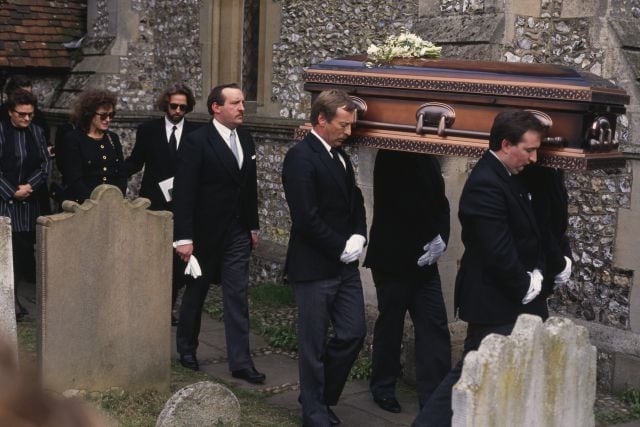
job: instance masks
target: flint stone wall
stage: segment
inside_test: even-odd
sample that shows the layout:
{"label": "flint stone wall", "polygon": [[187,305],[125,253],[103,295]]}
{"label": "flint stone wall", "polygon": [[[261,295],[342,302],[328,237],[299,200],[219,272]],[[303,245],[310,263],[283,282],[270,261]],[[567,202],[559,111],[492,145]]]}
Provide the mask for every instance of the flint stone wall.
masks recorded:
{"label": "flint stone wall", "polygon": [[42,380],[45,387],[60,391],[68,389],[105,390],[114,387],[130,390],[147,389],[167,390],[169,384],[170,362],[170,331],[172,232],[171,213],[148,211],[149,201],[141,198],[129,203],[115,186],[103,185],[96,188],[82,205],[69,201],[63,202],[64,213],[38,218],[37,233],[37,261],[39,270],[37,289],[38,324],[37,353]]}
{"label": "flint stone wall", "polygon": [[484,339],[478,351],[470,352],[465,359],[461,378],[453,389],[453,427],[478,427],[503,425],[563,427],[568,426],[594,426],[595,421],[593,409],[596,387],[596,348],[590,344],[587,330],[565,318],[553,317],[544,322],[537,316],[521,315],[509,337],[493,334]]}
{"label": "flint stone wall", "polygon": [[0,216],[0,339],[4,339],[9,346],[14,350],[14,354],[17,354],[17,330],[14,297],[14,285],[13,262],[11,233],[11,223],[9,218]]}

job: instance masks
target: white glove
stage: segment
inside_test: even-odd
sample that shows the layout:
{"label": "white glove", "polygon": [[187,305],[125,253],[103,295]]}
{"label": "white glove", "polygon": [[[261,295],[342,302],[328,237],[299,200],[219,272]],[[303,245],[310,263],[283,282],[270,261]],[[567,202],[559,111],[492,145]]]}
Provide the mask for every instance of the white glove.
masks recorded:
{"label": "white glove", "polygon": [[364,245],[367,239],[363,236],[358,234],[353,234],[347,241],[343,252],[340,257],[340,261],[346,264],[356,261],[361,255],[363,251]]}
{"label": "white glove", "polygon": [[534,269],[533,272],[527,272],[530,276],[530,285],[528,290],[525,296],[522,301],[523,305],[527,304],[537,297],[540,292],[541,292],[542,286],[543,277],[541,271],[538,269]]}
{"label": "white glove", "polygon": [[440,235],[437,235],[432,241],[426,244],[422,249],[426,251],[417,261],[417,265],[421,267],[425,265],[431,265],[437,262],[437,261],[446,249],[446,243],[442,239]]}
{"label": "white glove", "polygon": [[198,278],[202,275],[200,266],[195,256],[191,255],[187,264],[187,266],[184,272],[185,275],[190,275],[194,278]]}
{"label": "white glove", "polygon": [[561,285],[565,283],[569,280],[571,274],[572,268],[572,263],[571,259],[566,256],[563,258],[565,258],[566,264],[563,270],[554,277],[554,283],[557,285]]}

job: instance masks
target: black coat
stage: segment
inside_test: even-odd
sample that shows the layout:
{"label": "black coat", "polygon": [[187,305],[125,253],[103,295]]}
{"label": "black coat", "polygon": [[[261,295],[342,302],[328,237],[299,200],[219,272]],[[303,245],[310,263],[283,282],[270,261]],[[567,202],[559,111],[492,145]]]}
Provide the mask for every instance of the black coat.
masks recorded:
{"label": "black coat", "polygon": [[376,157],[374,171],[374,209],[367,253],[364,265],[373,269],[390,273],[435,270],[434,266],[417,267],[417,260],[424,253],[423,246],[438,235],[448,244],[450,229],[450,208],[445,193],[444,181],[438,160],[434,156],[396,151],[380,150]]}
{"label": "black coat", "polygon": [[257,205],[256,158],[253,139],[249,133],[240,128],[236,129],[244,156],[242,169],[238,168],[236,159],[226,143],[214,127],[213,122],[209,123],[186,135],[178,151],[178,161],[174,182],[174,240],[192,239],[194,244],[194,255],[198,260],[203,270],[203,276],[215,282],[219,281],[220,267],[230,225],[235,216],[248,233],[259,228]]}
{"label": "black coat", "polygon": [[81,202],[90,197],[94,188],[101,184],[110,184],[116,186],[125,194],[126,190],[126,176],[124,171],[122,147],[117,134],[109,131],[105,132],[104,136],[100,141],[92,139],[82,129],[75,129],[65,134],[63,180],[67,187],[66,195],[71,199]]}
{"label": "black coat", "polygon": [[571,258],[571,250],[569,240],[566,233],[568,226],[568,197],[564,182],[564,174],[563,170],[532,165],[526,168],[519,176],[532,196],[532,205],[542,234],[545,241],[545,250],[549,277],[554,276],[564,269],[565,263],[564,256]]}
{"label": "black coat", "polygon": [[545,297],[541,294],[528,304],[523,305],[522,301],[530,285],[529,272],[538,267],[545,276],[543,243],[526,190],[514,176],[510,176],[501,162],[487,150],[472,171],[465,185],[460,199],[459,216],[462,227],[462,238],[465,248],[456,280],[455,305],[461,319],[469,322],[483,324],[507,324],[515,322],[519,314],[526,313],[538,315],[544,318],[548,316]]}
{"label": "black coat", "polygon": [[304,139],[289,150],[285,157],[282,174],[283,184],[292,222],[285,271],[291,281],[319,280],[337,276],[343,264],[339,259],[351,234],[359,234],[366,237],[366,222],[363,198],[360,190],[356,185],[352,166],[346,153],[341,153],[346,162],[347,181],[336,168],[331,156],[317,137],[310,133]]}
{"label": "black coat", "polygon": [[[165,117],[143,123],[137,128],[136,141],[131,154],[125,162],[126,172],[128,176],[140,171],[144,165],[144,172],[141,184],[139,195],[151,200],[151,210],[172,210],[171,203],[166,202],[158,183],[175,175],[176,160],[172,156],[165,127]],[[180,142],[184,140],[187,134],[196,129],[199,126],[184,119],[183,127]]]}

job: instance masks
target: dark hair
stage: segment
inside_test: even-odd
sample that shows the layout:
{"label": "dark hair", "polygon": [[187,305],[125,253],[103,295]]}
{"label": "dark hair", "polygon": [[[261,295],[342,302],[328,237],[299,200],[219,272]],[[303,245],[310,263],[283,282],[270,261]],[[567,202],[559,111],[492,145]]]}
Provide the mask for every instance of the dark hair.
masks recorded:
{"label": "dark hair", "polygon": [[95,115],[96,110],[101,107],[107,108],[111,107],[115,110],[117,99],[116,94],[107,90],[92,88],[84,91],[76,98],[73,104],[70,115],[71,121],[75,126],[87,132],[89,131],[90,125]]}
{"label": "dark hair", "polygon": [[322,114],[329,123],[335,116],[338,109],[342,108],[348,112],[352,112],[356,110],[356,105],[348,94],[341,90],[332,89],[321,92],[312,103],[310,117],[312,126],[314,126],[318,124],[319,115]]}
{"label": "dark hair", "polygon": [[546,132],[547,128],[533,113],[522,110],[508,110],[498,114],[495,118],[490,132],[489,143],[489,148],[493,151],[499,151],[500,149],[502,140],[505,139],[512,145],[516,145],[521,139],[523,134],[529,131],[537,132],[542,137]]}
{"label": "dark hair", "polygon": [[219,85],[213,88],[210,92],[207,99],[207,107],[210,114],[213,115],[212,105],[214,102],[220,105],[224,105],[225,99],[222,93],[224,89],[229,88],[239,89],[239,86],[235,83],[231,83],[229,84]]}
{"label": "dark hair", "polygon": [[166,88],[164,92],[160,95],[157,102],[157,106],[160,111],[167,112],[170,101],[171,96],[179,94],[186,96],[187,100],[187,106],[186,113],[192,112],[196,102],[195,98],[191,89],[183,83],[178,82],[172,84]]}
{"label": "dark hair", "polygon": [[10,77],[7,82],[4,91],[7,96],[10,96],[14,92],[18,90],[23,88],[32,86],[32,82],[27,76],[23,75],[15,75]]}
{"label": "dark hair", "polygon": [[18,105],[32,105],[35,109],[37,105],[37,99],[35,95],[23,89],[19,89],[11,93],[6,103],[8,110],[12,110]]}

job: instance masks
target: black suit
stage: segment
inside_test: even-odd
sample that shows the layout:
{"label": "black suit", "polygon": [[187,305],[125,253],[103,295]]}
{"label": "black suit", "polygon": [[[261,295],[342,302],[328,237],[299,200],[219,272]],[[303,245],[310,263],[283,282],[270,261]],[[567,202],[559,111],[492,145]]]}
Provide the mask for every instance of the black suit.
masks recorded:
{"label": "black suit", "polygon": [[[126,165],[128,176],[136,173],[144,167],[144,172],[139,193],[141,197],[148,198],[151,202],[150,210],[165,210],[172,211],[172,206],[163,196],[158,183],[175,175],[176,159],[171,150],[165,124],[165,117],[145,122],[139,126],[136,133],[136,141],[130,156],[126,160]],[[189,133],[197,129],[198,125],[184,119],[181,140]]]}
{"label": "black suit", "polygon": [[371,268],[376,288],[379,315],[376,321],[373,338],[371,391],[374,396],[381,398],[395,397],[395,382],[401,371],[400,352],[403,335],[405,314],[408,310],[414,324],[416,373],[419,403],[423,404],[451,368],[450,338],[447,317],[437,265],[418,267],[417,260],[424,253],[423,246],[440,234],[444,242],[448,242],[450,227],[450,210],[438,161],[434,156],[394,151],[380,150],[376,157],[374,171],[374,211],[366,259],[364,265]]}
{"label": "black suit", "polygon": [[[482,339],[490,333],[509,334],[519,314],[528,313],[546,318],[548,314],[545,297],[542,293],[526,305],[522,303],[530,285],[530,272],[538,267],[545,276],[543,243],[527,191],[516,176],[510,176],[505,167],[491,152],[487,151],[473,169],[465,185],[460,199],[459,216],[462,227],[462,238],[465,248],[456,280],[455,305],[461,319],[469,322],[463,355],[478,348]],[[456,367],[448,374],[427,402],[415,422],[414,426],[448,426],[451,422],[451,389],[458,380],[462,370],[462,360]]]}
{"label": "black suit", "polygon": [[564,257],[572,258],[569,240],[566,233],[568,225],[568,197],[564,182],[564,171],[560,169],[550,168],[533,165],[526,168],[518,176],[532,196],[532,206],[543,238],[546,257],[546,274],[544,280],[543,292],[547,295],[553,293],[554,277],[564,269],[566,264]]}
{"label": "black suit", "polygon": [[[159,182],[174,177],[177,161],[176,154],[172,152],[166,128],[166,119],[165,117],[145,122],[139,126],[136,133],[136,141],[131,154],[125,162],[125,169],[128,177],[145,167],[139,194],[142,197],[148,198],[151,202],[150,210],[162,210],[173,211],[172,202],[167,202],[160,189]],[[172,308],[175,304],[178,292],[184,283],[184,270],[186,265],[174,251],[173,260],[172,297]],[[182,126],[181,141],[189,133],[199,127],[185,119]]]}
{"label": "black suit", "polygon": [[200,263],[203,275],[187,284],[183,298],[177,335],[177,347],[181,354],[196,354],[202,308],[210,282],[222,283],[224,303],[224,318],[230,371],[253,367],[249,349],[249,324],[247,302],[248,278],[248,267],[251,244],[251,230],[258,230],[256,166],[255,150],[252,136],[240,128],[236,129],[244,157],[241,169],[227,144],[211,122],[184,137],[178,153],[178,164],[174,184],[175,241],[191,239],[194,245],[194,255]]}
{"label": "black suit", "polygon": [[[305,426],[329,426],[327,407],[337,403],[352,365],[362,345],[366,332],[362,288],[356,262],[345,264],[339,260],[346,243],[352,234],[366,235],[366,223],[363,197],[355,182],[353,169],[347,155],[341,150],[341,155],[346,164],[346,170],[334,162],[331,155],[319,139],[311,133],[289,150],[283,163],[283,183],[292,221],[285,271],[294,288],[298,310],[298,337],[300,392]],[[326,336],[330,320],[336,334],[327,342]]]}

